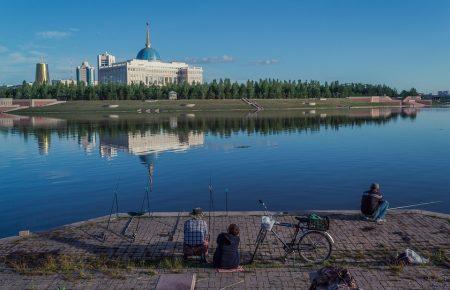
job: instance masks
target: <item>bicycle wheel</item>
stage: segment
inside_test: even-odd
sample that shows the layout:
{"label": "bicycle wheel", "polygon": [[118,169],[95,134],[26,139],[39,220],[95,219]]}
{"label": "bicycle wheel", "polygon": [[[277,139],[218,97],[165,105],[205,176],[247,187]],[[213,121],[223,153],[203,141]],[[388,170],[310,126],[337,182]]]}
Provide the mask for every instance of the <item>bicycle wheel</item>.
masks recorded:
{"label": "bicycle wheel", "polygon": [[332,250],[332,244],[328,236],[322,232],[318,231],[310,231],[303,235],[300,239],[297,245],[297,249],[301,257],[308,262],[313,263],[320,263],[326,260],[330,257]]}

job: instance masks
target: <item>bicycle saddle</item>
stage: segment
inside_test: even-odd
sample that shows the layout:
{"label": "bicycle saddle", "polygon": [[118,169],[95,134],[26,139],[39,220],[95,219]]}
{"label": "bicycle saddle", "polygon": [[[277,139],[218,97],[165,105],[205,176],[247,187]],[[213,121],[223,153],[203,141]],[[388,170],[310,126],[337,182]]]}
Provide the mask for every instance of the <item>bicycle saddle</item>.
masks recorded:
{"label": "bicycle saddle", "polygon": [[309,218],[304,216],[296,216],[295,219],[296,219],[300,222],[308,222]]}

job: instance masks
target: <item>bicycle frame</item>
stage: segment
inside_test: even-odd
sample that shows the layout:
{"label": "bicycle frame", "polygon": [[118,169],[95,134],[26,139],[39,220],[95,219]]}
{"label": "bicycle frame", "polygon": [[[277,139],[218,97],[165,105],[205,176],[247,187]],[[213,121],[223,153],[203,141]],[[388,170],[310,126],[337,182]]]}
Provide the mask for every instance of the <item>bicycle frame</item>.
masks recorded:
{"label": "bicycle frame", "polygon": [[[300,226],[301,221],[297,224],[287,223],[276,222],[275,221],[274,226],[278,226],[290,228],[295,228],[295,231],[290,242],[286,243],[278,234],[273,228],[269,231],[263,228],[261,228],[258,234],[257,243],[255,250],[249,263],[253,262],[260,244],[263,242],[267,234],[267,232],[271,232],[283,245],[283,249],[285,250],[286,254],[284,257],[284,259],[290,254],[294,251],[293,245],[294,245],[300,232],[303,234],[308,231],[305,231],[305,227]],[[259,243],[258,239],[262,239]]]}
{"label": "bicycle frame", "polygon": [[[276,221],[271,213],[269,213],[267,207],[263,201],[259,200],[259,203],[264,207],[266,216],[273,220],[273,224],[267,223],[265,228],[262,224],[256,240],[256,246],[253,254],[249,263],[253,262],[259,247],[261,243],[262,244],[266,237],[268,232],[272,232],[272,234],[283,244],[283,248],[287,254],[283,257],[286,261],[287,256],[297,250],[301,252],[301,249],[296,249],[295,247],[297,239],[300,241],[302,238],[310,232],[316,232],[313,230],[309,230],[308,226],[302,226],[302,223],[305,221],[299,220],[297,224],[280,222]],[[289,228],[294,228],[295,230],[291,240],[287,242],[281,238],[279,234],[274,230],[273,226],[277,226]],[[334,244],[334,240],[328,232],[324,231],[322,233],[327,236],[332,245]]]}
{"label": "bicycle frame", "polygon": [[273,225],[289,228],[295,228],[295,231],[290,242],[291,243],[286,243],[277,233],[272,227],[271,231],[278,240],[282,243],[285,248],[286,253],[287,252],[286,248],[292,249],[292,246],[295,242],[301,230],[302,234],[304,232],[304,228],[302,227],[298,224],[284,223],[277,222]]}
{"label": "bicycle frame", "polygon": [[[300,231],[302,236],[310,231],[307,227],[300,226],[301,222],[297,224],[276,222],[274,225],[281,226],[281,227],[296,228],[295,233],[292,238],[291,242],[288,244],[285,243],[273,229],[271,231],[277,238],[280,242],[282,242],[284,246],[288,246],[294,244],[295,240],[296,241]],[[333,244],[334,244],[334,240],[332,236],[326,231],[322,232],[329,238],[332,243]]]}

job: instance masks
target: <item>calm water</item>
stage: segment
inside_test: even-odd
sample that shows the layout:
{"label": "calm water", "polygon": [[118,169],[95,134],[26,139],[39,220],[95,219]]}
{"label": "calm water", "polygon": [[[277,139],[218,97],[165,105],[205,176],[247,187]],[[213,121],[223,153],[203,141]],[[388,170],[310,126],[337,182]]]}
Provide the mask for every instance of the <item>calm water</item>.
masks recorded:
{"label": "calm water", "polygon": [[225,210],[225,190],[229,188],[229,210],[258,210],[257,199],[265,199],[272,210],[331,209],[358,209],[361,192],[373,181],[379,182],[386,197],[393,206],[438,200],[444,203],[422,207],[425,209],[449,213],[450,157],[450,108],[413,110],[366,109],[345,111],[291,111],[280,114],[265,112],[261,114],[232,113],[161,115],[59,116],[52,118],[0,115],[0,236],[12,235],[23,229],[41,230],[110,213],[113,189],[119,184],[119,211],[139,211],[150,169],[154,173],[150,208],[155,211],[179,211],[198,206],[208,209],[208,182],[211,174],[214,191],[215,210]]}

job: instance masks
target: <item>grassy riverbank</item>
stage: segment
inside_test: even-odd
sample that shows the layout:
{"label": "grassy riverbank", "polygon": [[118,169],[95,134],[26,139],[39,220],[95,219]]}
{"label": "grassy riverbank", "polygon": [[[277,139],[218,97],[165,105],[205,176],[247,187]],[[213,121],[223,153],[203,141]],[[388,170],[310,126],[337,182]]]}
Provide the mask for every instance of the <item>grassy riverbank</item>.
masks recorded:
{"label": "grassy riverbank", "polygon": [[[146,101],[72,101],[65,103],[52,106],[26,109],[14,112],[23,114],[34,113],[93,113],[97,112],[102,113],[122,113],[141,112],[145,114],[146,110],[164,112],[184,112],[207,111],[236,111],[240,110],[251,111],[255,109],[239,99],[226,100],[218,99],[216,100],[168,100]],[[346,99],[329,99],[325,100],[313,99],[262,99],[256,101],[267,110],[311,109],[361,107],[393,106],[393,103],[378,103],[356,102]]]}

